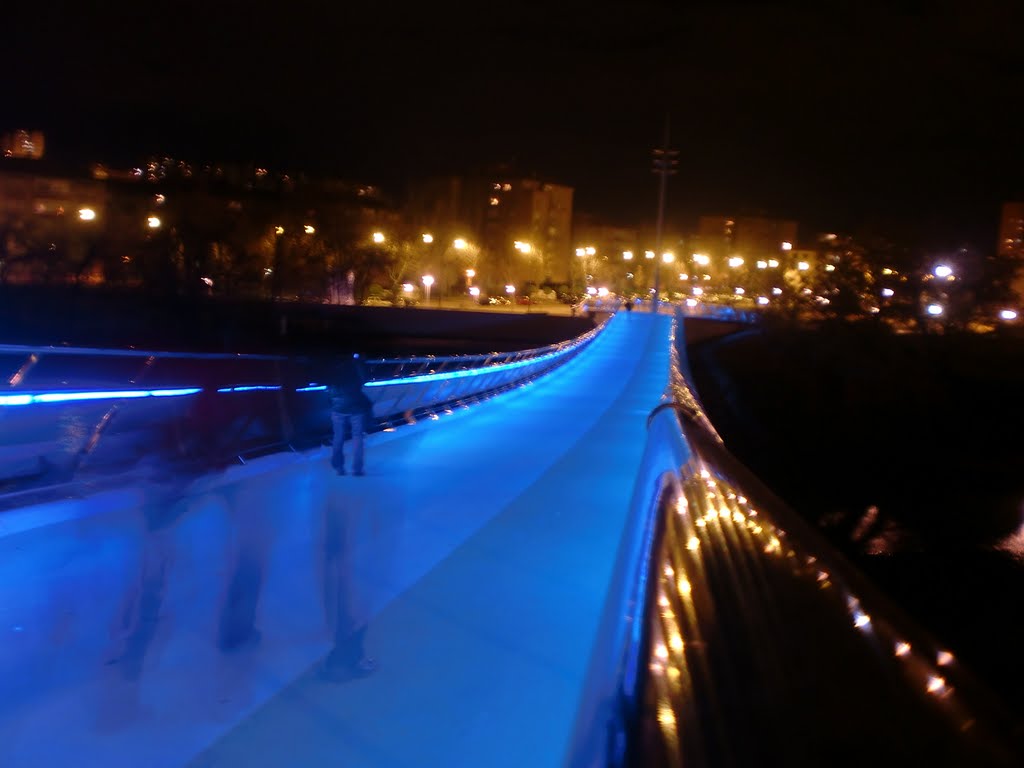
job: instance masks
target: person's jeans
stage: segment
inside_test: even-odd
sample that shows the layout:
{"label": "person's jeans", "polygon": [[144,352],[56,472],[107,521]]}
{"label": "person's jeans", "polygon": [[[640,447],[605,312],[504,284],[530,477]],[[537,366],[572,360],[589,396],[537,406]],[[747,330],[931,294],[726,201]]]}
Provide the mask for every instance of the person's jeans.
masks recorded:
{"label": "person's jeans", "polygon": [[352,467],[354,472],[358,474],[364,471],[364,434],[366,417],[363,413],[349,414],[332,412],[333,438],[331,463],[333,468],[340,472],[345,471],[345,460],[343,446],[346,439],[351,439],[352,445]]}

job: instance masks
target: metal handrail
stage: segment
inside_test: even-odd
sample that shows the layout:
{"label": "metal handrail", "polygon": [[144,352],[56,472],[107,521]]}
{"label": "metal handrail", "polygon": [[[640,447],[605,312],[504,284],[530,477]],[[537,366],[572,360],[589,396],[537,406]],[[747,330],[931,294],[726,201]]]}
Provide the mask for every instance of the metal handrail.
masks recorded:
{"label": "metal handrail", "polygon": [[[190,464],[193,471],[280,450],[297,450],[321,444],[330,436],[329,402],[322,375],[330,360],[272,355],[232,355],[0,345],[0,361],[7,357],[6,385],[0,392],[0,498],[12,499],[27,492],[63,486],[81,478],[84,467],[92,468],[91,477],[119,472],[144,458],[156,456]],[[490,397],[544,375],[583,350],[602,331],[603,324],[576,338],[533,349],[483,355],[396,358],[366,361],[371,373],[366,390],[375,407],[375,418],[368,431],[388,430]],[[88,357],[88,381],[81,362]]]}
{"label": "metal handrail", "polygon": [[838,764],[1020,765],[1022,756],[1019,727],[990,693],[941,645],[904,615],[804,521],[731,456],[711,426],[677,363],[662,403],[649,416],[647,443],[615,572],[616,578],[605,608],[567,761],[572,766],[677,765],[825,765]]}

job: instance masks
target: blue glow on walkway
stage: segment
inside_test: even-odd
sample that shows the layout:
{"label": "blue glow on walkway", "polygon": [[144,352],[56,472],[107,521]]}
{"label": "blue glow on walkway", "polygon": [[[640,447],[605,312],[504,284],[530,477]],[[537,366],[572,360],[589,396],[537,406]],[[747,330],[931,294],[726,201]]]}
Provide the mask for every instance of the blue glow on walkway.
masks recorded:
{"label": "blue glow on walkway", "polygon": [[[122,494],[73,499],[0,515],[0,633],[0,765],[10,768],[80,765],[133,768],[320,766],[562,766],[644,444],[646,418],[668,383],[669,318],[621,313],[578,355],[549,376],[464,410],[367,438],[367,477],[335,476],[324,449],[267,456],[207,477],[134,484]],[[318,673],[341,617],[366,626],[365,651],[381,663],[374,675],[332,683]],[[231,652],[217,645],[225,616],[255,621],[259,640]],[[23,517],[23,525],[5,527],[6,515]]]}

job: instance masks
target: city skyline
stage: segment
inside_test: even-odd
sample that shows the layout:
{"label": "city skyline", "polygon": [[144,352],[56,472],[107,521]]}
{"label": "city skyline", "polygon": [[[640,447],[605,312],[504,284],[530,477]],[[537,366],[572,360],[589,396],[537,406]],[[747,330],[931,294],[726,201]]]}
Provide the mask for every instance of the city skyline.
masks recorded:
{"label": "city skyline", "polygon": [[49,151],[116,161],[158,150],[195,158],[234,158],[336,173],[397,189],[407,180],[511,161],[521,176],[534,175],[577,189],[577,208],[614,222],[653,218],[657,193],[649,153],[660,141],[666,114],[672,118],[672,145],[680,150],[678,175],[670,181],[667,214],[673,220],[737,211],[799,220],[812,229],[868,230],[933,247],[993,247],[1001,203],[1024,196],[1024,155],[1018,145],[1024,122],[1018,98],[1023,59],[1011,36],[1023,12],[1011,3],[989,2],[963,9],[952,3],[864,3],[837,9],[807,9],[788,3],[730,3],[686,9],[607,3],[544,9],[507,8],[485,19],[467,9],[411,10],[386,17],[380,10],[300,7],[284,16],[268,5],[222,5],[210,10],[186,2],[170,19],[114,2],[99,10],[68,7],[41,19],[24,7],[13,12],[22,34],[1,56],[16,71],[2,128],[39,127],[46,131]]}

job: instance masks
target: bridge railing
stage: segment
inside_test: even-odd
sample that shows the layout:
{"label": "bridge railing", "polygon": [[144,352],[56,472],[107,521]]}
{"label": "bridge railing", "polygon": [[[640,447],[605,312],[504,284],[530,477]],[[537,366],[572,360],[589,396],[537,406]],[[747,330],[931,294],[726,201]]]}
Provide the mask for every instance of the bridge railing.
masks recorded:
{"label": "bridge railing", "polygon": [[649,418],[647,444],[616,569],[567,761],[572,766],[897,765],[1021,765],[1020,733],[1015,723],[949,651],[908,619],[801,518],[776,497],[728,452],[705,416],[676,354],[669,389]]}
{"label": "bridge railing", "polygon": [[[15,346],[0,345],[0,374],[5,385],[0,390],[0,504],[23,504],[23,494],[34,494],[76,483],[114,481],[127,470],[151,471],[161,462],[174,464],[178,469],[200,473],[264,453],[319,446],[331,432],[326,378],[334,360],[330,357],[172,353],[155,351]],[[603,325],[579,337],[544,347],[508,353],[366,360],[368,397],[374,402],[375,420],[369,431],[383,430],[470,403],[539,377],[572,358],[594,339]]]}
{"label": "bridge railing", "polygon": [[[707,303],[697,299],[688,299],[680,301],[658,301],[657,311],[662,314],[674,315],[680,312],[684,317],[704,318],[753,324],[760,322],[762,313],[753,309],[743,309],[724,304]],[[580,304],[580,311],[595,313],[611,313],[624,309],[628,299],[597,297],[583,300]],[[632,311],[651,312],[650,300],[632,304]]]}

